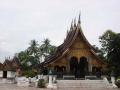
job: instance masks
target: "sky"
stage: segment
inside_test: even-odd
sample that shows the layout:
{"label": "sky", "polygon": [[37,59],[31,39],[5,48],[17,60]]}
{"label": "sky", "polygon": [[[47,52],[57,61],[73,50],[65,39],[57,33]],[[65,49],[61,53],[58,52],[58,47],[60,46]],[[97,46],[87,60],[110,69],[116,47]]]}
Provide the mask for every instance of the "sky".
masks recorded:
{"label": "sky", "polygon": [[83,32],[88,40],[92,45],[95,45],[100,46],[99,39],[98,39],[105,31],[109,29],[114,31],[115,32],[120,33],[120,0],[0,0],[0,61],[3,62],[5,58],[10,56],[11,57],[16,53],[25,50],[28,46],[31,40],[35,39],[41,43],[45,38],[49,38],[51,40],[51,44],[58,46],[59,45],[63,42],[66,36],[66,32],[70,27],[71,22],[74,18],[78,19],[79,13],[81,13],[81,25]]}

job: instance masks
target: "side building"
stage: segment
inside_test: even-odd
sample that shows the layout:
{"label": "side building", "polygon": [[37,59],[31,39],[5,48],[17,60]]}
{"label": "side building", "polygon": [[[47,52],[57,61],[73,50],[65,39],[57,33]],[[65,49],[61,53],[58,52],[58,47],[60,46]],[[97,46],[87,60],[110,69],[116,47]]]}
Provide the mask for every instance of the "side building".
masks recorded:
{"label": "side building", "polygon": [[0,65],[0,78],[7,78],[5,79],[9,78],[7,79],[12,78],[16,77],[16,75],[19,75],[20,68],[21,66],[19,61],[17,57],[14,57],[12,60],[6,59],[3,64],[1,62]]}

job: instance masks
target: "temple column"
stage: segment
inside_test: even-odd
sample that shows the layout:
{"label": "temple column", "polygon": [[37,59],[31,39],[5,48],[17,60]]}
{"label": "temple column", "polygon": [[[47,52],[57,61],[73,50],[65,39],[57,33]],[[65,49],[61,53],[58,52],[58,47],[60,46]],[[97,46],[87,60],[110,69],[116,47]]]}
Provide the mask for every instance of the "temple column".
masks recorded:
{"label": "temple column", "polygon": [[92,72],[92,60],[89,56],[88,60],[89,62],[88,61],[89,64],[88,66],[89,70],[88,68],[89,72]]}
{"label": "temple column", "polygon": [[69,73],[70,71],[70,60],[69,56],[66,56],[65,58],[67,62],[66,69],[66,73]]}

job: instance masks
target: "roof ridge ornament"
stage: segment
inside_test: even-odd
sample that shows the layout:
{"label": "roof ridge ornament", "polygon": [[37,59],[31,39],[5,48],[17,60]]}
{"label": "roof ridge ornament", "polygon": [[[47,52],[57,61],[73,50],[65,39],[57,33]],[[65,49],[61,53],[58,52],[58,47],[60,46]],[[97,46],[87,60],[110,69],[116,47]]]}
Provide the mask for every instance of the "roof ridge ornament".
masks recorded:
{"label": "roof ridge ornament", "polygon": [[74,18],[74,27],[76,27],[76,18]]}
{"label": "roof ridge ornament", "polygon": [[81,11],[79,14],[78,20],[78,24],[81,24]]}
{"label": "roof ridge ornament", "polygon": [[73,19],[71,23],[70,31],[73,30]]}
{"label": "roof ridge ornament", "polygon": [[77,25],[77,29],[78,27],[80,30],[81,26],[81,13],[79,13],[78,21]]}
{"label": "roof ridge ornament", "polygon": [[[69,33],[69,29],[67,29],[66,37],[66,39]],[[65,40],[64,39],[64,41],[65,41]]]}

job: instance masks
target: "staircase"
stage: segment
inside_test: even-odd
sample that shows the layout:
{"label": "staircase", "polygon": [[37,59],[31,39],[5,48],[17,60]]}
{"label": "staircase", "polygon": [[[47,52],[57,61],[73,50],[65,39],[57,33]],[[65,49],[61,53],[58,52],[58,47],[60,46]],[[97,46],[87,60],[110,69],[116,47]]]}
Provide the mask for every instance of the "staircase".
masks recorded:
{"label": "staircase", "polygon": [[113,89],[110,84],[108,84],[103,80],[59,80],[57,81],[58,85],[57,83],[58,89],[59,90],[112,90]]}
{"label": "staircase", "polygon": [[15,80],[13,79],[9,79],[5,78],[4,80],[4,78],[0,78],[0,84],[5,83],[5,84],[9,84],[12,83],[10,84],[15,83]]}

